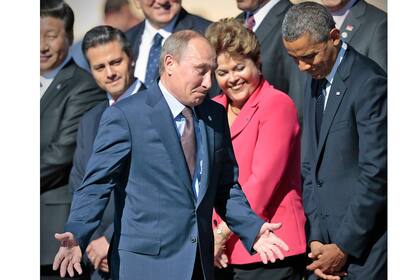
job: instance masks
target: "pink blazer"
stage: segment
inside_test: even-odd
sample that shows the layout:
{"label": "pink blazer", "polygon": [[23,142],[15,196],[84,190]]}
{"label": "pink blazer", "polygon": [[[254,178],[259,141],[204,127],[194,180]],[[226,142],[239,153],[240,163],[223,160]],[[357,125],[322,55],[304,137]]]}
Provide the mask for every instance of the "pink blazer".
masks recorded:
{"label": "pink blazer", "polygon": [[[264,220],[270,222],[281,222],[283,226],[275,233],[287,243],[290,249],[285,256],[290,256],[305,253],[306,243],[304,227],[305,219],[301,196],[300,147],[300,129],[297,117],[297,111],[293,102],[286,94],[273,88],[267,81],[263,80],[255,91],[246,102],[230,129],[232,142],[235,154],[239,167],[239,182],[254,211]],[[227,254],[231,264],[243,264],[261,262],[258,254],[251,256],[236,236],[232,236],[227,245]],[[227,96],[223,94],[212,99],[227,108]],[[215,220],[220,221],[215,213]]]}

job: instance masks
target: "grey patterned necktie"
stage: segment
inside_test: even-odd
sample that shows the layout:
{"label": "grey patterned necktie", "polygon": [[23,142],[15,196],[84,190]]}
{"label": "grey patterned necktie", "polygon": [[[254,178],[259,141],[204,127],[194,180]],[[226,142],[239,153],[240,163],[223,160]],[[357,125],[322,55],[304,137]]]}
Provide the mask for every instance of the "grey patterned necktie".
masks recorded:
{"label": "grey patterned necktie", "polygon": [[196,158],[196,143],[194,127],[194,122],[191,108],[185,107],[182,112],[182,114],[185,118],[186,121],[183,133],[181,137],[181,142],[185,157],[189,170],[192,179],[193,177],[195,168]]}

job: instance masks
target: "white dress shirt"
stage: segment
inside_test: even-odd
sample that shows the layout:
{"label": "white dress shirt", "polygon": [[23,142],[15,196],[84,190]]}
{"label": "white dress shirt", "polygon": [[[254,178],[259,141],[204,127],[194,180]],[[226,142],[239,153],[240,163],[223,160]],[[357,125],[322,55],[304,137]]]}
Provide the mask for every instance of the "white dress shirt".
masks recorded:
{"label": "white dress shirt", "polygon": [[268,2],[265,5],[253,12],[254,16],[255,24],[253,28],[254,33],[267,15],[270,11],[277,3],[281,1],[282,0],[272,0]]}
{"label": "white dress shirt", "polygon": [[134,81],[126,91],[120,96],[119,96],[117,100],[114,100],[110,94],[108,93],[107,92],[107,97],[109,102],[109,106],[111,106],[116,102],[124,99],[125,98],[134,94],[137,93],[141,86],[141,82],[137,79],[134,80]]}
{"label": "white dress shirt", "polygon": [[151,48],[153,44],[154,37],[158,32],[163,38],[162,45],[168,37],[172,34],[178,15],[173,18],[171,22],[163,28],[158,30],[153,27],[147,19],[145,21],[145,27],[144,31],[142,35],[141,42],[139,48],[138,57],[136,63],[134,74],[143,84],[146,76],[146,72],[149,54]]}
{"label": "white dress shirt", "polygon": [[347,48],[347,44],[344,42],[343,41],[338,55],[331,71],[326,77],[327,83],[325,90],[323,93],[325,94],[324,109],[325,110],[327,103],[329,95],[331,88],[332,82],[333,84],[334,77],[341,62],[345,54]]}

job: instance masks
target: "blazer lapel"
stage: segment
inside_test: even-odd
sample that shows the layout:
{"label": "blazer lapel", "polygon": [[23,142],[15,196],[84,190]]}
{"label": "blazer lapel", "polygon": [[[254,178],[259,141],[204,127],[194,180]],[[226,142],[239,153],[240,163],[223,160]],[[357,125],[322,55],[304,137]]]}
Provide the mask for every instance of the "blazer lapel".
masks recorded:
{"label": "blazer lapel", "polygon": [[151,89],[141,94],[148,94],[149,99],[148,103],[152,108],[149,114],[150,121],[158,133],[167,152],[173,162],[173,166],[177,169],[176,172],[182,184],[187,188],[187,190],[192,197],[196,195],[192,192],[192,183],[179,138],[176,128],[173,121],[173,116],[167,103],[156,83],[150,88]]}
{"label": "blazer lapel", "polygon": [[353,61],[352,51],[349,46],[345,55],[334,77],[333,83],[330,90],[327,103],[325,110],[321,127],[320,131],[318,147],[317,152],[317,159],[319,159],[322,151],[331,126],[337,111],[340,106],[342,100],[347,90],[347,87],[344,82],[348,77],[350,73],[351,68]]}
{"label": "blazer lapel", "polygon": [[197,206],[200,204],[205,195],[208,188],[209,179],[209,175],[213,166],[215,150],[214,143],[214,131],[212,125],[213,118],[211,114],[210,110],[205,110],[205,104],[197,107],[196,111],[199,118],[199,126],[201,134],[203,146],[203,170],[200,183],[199,194],[197,200]]}
{"label": "blazer lapel", "polygon": [[312,145],[313,146],[315,151],[318,144],[318,143],[316,135],[316,116],[315,118],[316,112],[315,107],[317,90],[319,81],[312,78],[311,87],[310,104],[308,113],[310,117],[309,119],[310,123],[305,129],[309,129],[310,131],[311,138],[310,140]]}
{"label": "blazer lapel", "polygon": [[67,81],[68,80],[73,77],[74,69],[75,69],[73,65],[74,63],[71,59],[58,73],[42,97],[40,103],[40,113],[42,114],[51,102],[60,95],[60,92],[64,92],[62,91],[68,86]]}
{"label": "blazer lapel", "polygon": [[278,27],[279,18],[284,14],[285,14],[288,8],[291,3],[287,0],[282,0],[274,6],[263,20],[260,25],[255,32],[260,42],[261,42],[266,39],[266,37],[272,33],[273,28],[280,28],[282,27]]}
{"label": "blazer lapel", "polygon": [[360,27],[361,23],[359,17],[360,17],[365,13],[366,9],[366,4],[362,1],[358,1],[351,9],[344,21],[340,29],[341,37],[344,41],[349,42],[350,42],[353,36],[357,31]]}

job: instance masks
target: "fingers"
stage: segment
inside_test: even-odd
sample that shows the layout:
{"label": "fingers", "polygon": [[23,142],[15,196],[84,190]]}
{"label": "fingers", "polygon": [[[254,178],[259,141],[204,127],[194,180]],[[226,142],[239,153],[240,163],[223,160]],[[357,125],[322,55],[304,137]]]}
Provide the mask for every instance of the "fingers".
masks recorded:
{"label": "fingers", "polygon": [[109,272],[108,260],[106,258],[104,259],[100,262],[99,269],[104,272]]}
{"label": "fingers", "polygon": [[65,277],[67,269],[69,262],[69,258],[67,257],[65,257],[61,263],[60,268],[60,275],[62,278]]}
{"label": "fingers", "polygon": [[281,227],[281,223],[264,223],[261,228],[260,230],[260,234],[261,234],[268,230],[269,231],[274,231],[280,228]]}
{"label": "fingers", "polygon": [[288,246],[283,240],[278,237],[273,233],[270,233],[270,238],[272,241],[272,243],[278,246],[283,250],[285,251],[289,251],[289,247]]}
{"label": "fingers", "polygon": [[340,280],[340,276],[336,275],[330,275],[326,274],[320,269],[315,269],[314,272],[315,275],[322,279],[329,280]]}
{"label": "fingers", "polygon": [[220,263],[222,266],[222,267],[226,268],[228,264],[228,258],[226,254],[224,252],[222,255],[221,253],[220,259]]}
{"label": "fingers", "polygon": [[57,270],[59,268],[62,261],[65,257],[63,250],[62,251],[61,247],[55,256],[53,263],[53,270]]}

